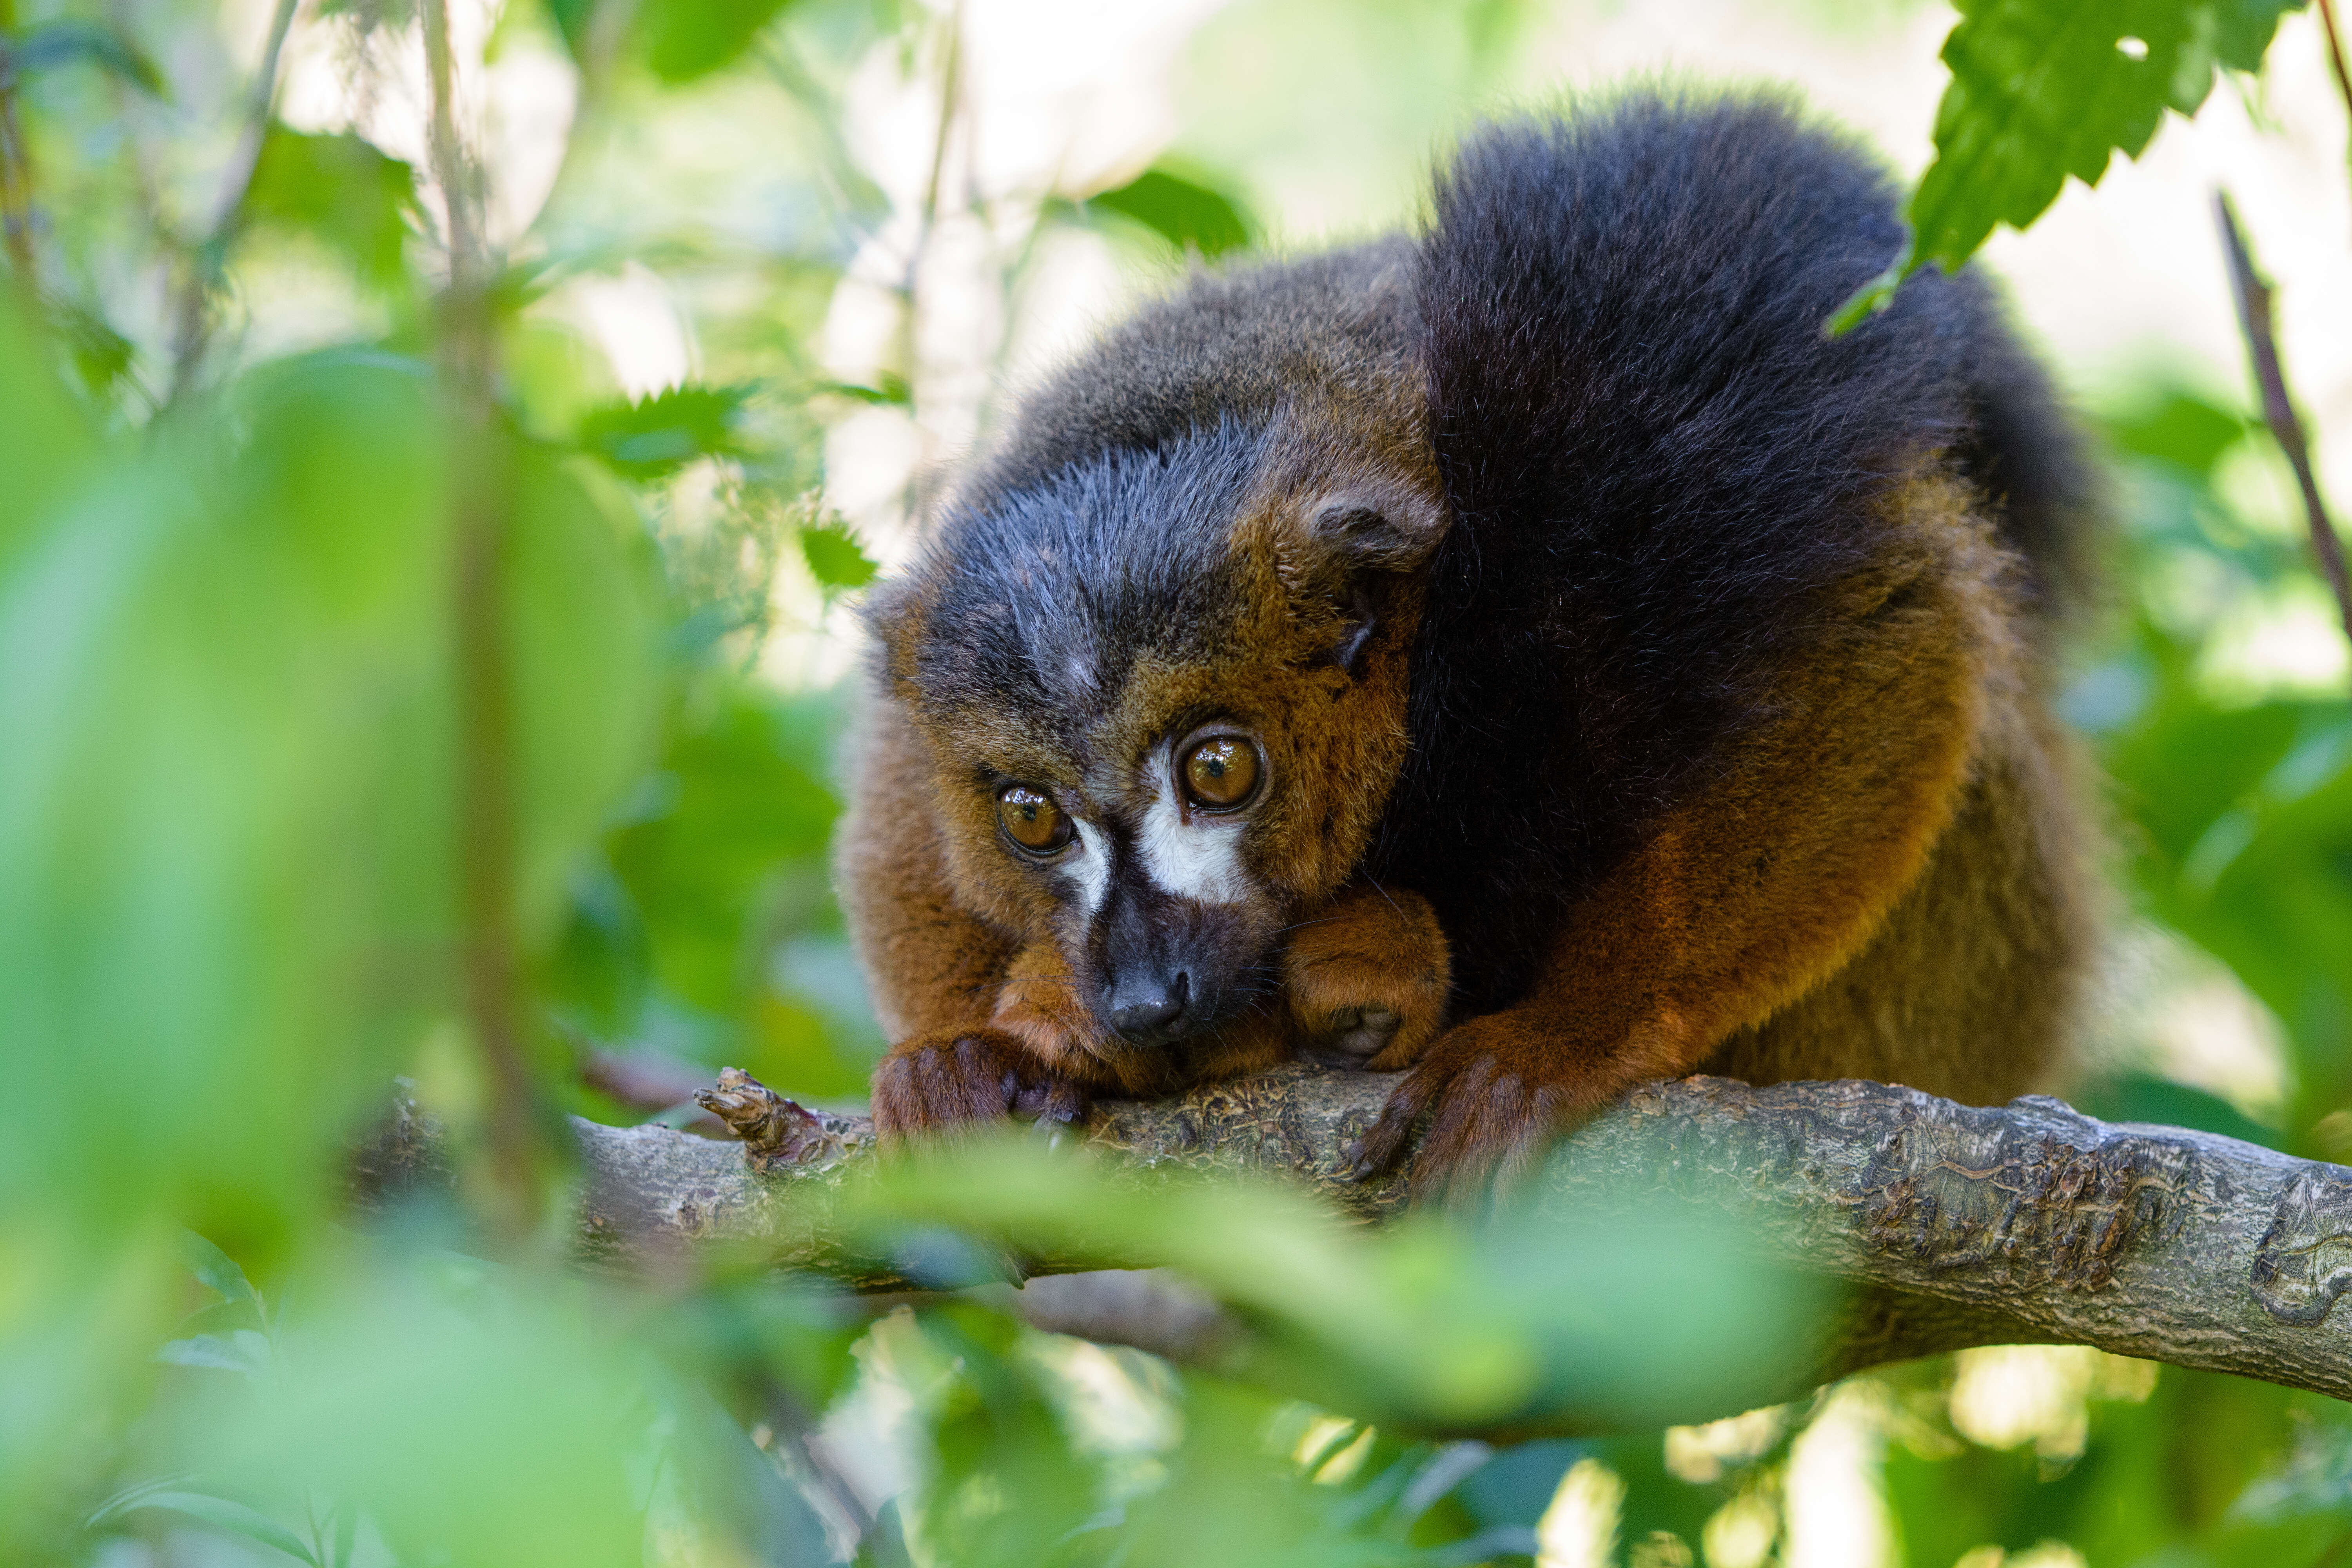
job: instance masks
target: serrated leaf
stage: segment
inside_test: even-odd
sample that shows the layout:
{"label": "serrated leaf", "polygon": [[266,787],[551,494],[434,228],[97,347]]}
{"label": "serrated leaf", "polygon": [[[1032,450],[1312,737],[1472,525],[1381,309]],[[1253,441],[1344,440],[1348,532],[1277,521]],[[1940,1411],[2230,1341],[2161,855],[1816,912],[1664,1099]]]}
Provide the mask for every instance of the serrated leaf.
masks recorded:
{"label": "serrated leaf", "polygon": [[800,531],[801,548],[813,575],[823,587],[831,592],[845,592],[862,587],[872,582],[880,568],[864,552],[854,533],[842,522],[830,522],[806,526]]}
{"label": "serrated leaf", "polygon": [[406,163],[391,157],[355,134],[307,134],[273,124],[263,142],[247,202],[252,216],[305,229],[351,258],[364,278],[381,285],[396,281],[403,274],[403,249],[415,197],[415,174]]}
{"label": "serrated leaf", "polygon": [[1210,258],[1249,244],[1255,226],[1239,199],[1184,173],[1157,164],[1127,184],[1087,197],[1085,206],[1115,213],[1137,222],[1179,247],[1191,247]]}
{"label": "serrated leaf", "polygon": [[307,1545],[289,1531],[246,1504],[201,1492],[163,1489],[132,1496],[119,1505],[110,1504],[90,1519],[92,1525],[131,1511],[156,1510],[176,1513],[215,1528],[248,1538],[318,1568],[318,1561]]}
{"label": "serrated leaf", "polygon": [[2218,65],[2250,71],[2259,67],[2281,15],[2299,0],[1960,0],[1961,17],[1941,50],[1952,76],[1938,109],[1934,135],[1937,154],[1906,206],[1912,238],[1892,268],[1859,291],[1832,320],[1832,331],[1847,331],[1881,304],[1895,284],[1931,260],[1949,270],[1963,265],[2000,222],[2024,229],[2053,202],[2069,174],[2095,185],[2117,149],[2135,159],[2147,145],[2167,107],[2191,115],[2208,97]]}
{"label": "serrated leaf", "polygon": [[81,19],[58,19],[27,28],[13,50],[16,69],[27,74],[66,63],[87,62],[160,100],[168,95],[159,69],[131,40],[110,26]]}
{"label": "serrated leaf", "polygon": [[689,383],[635,401],[610,403],[585,415],[579,427],[580,445],[626,478],[645,482],[663,478],[699,458],[741,454],[737,427],[751,388],[741,385],[716,386]]}

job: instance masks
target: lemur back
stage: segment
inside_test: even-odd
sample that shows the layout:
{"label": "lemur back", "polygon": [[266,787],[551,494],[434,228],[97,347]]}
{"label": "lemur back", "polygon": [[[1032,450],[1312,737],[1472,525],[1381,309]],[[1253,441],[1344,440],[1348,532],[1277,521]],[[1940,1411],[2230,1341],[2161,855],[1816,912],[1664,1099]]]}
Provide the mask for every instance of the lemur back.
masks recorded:
{"label": "lemur back", "polygon": [[843,861],[844,891],[886,1016],[910,1034],[877,1079],[877,1115],[898,1129],[1252,1066],[1337,1031],[1381,1067],[1415,1065],[1366,1143],[1367,1168],[1398,1158],[1426,1119],[1417,1172],[1441,1181],[1523,1163],[1542,1135],[1643,1078],[1706,1067],[1757,1078],[1876,1076],[1982,1100],[2031,1088],[2058,1057],[2087,922],[2067,746],[2045,708],[2053,624],[2082,591],[2090,490],[2072,429],[1980,278],[1922,273],[1851,336],[1830,340],[1822,323],[1901,243],[1891,185],[1870,159],[1778,98],[1641,91],[1592,110],[1484,132],[1441,178],[1425,233],[1192,283],[1136,317],[1031,395],[932,524],[921,563],[876,600],[877,702]]}

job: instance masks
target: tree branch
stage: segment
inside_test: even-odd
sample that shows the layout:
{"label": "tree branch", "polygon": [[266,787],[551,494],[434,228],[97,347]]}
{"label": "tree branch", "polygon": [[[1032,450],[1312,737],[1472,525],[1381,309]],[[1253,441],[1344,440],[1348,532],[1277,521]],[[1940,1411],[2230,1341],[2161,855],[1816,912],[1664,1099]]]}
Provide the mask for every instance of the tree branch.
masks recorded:
{"label": "tree branch", "polygon": [[[1756,1258],[1846,1286],[1841,1312],[1775,1389],[1727,1391],[1747,1408],[1876,1363],[1987,1343],[2066,1342],[2352,1397],[2352,1308],[2335,1310],[2352,1279],[2352,1171],[2185,1129],[2101,1123],[2044,1097],[1976,1110],[1906,1089],[1853,1081],[1753,1088],[1724,1079],[1697,1078],[1646,1087],[1583,1129],[1545,1177],[1538,1205],[1579,1216],[1670,1198],[1735,1225]],[[839,1188],[877,1159],[869,1121],[803,1109],[730,1068],[702,1103],[747,1139],[727,1143],[649,1126],[624,1129],[574,1122],[583,1178],[578,1226],[583,1257],[597,1267],[670,1273],[698,1255],[752,1253],[776,1269],[824,1272],[866,1292],[902,1291],[922,1283],[850,1250],[828,1216]],[[1159,1101],[1102,1104],[1083,1133],[1090,1147],[1137,1166],[1296,1176],[1355,1219],[1376,1224],[1405,1205],[1401,1181],[1344,1182],[1342,1150],[1376,1117],[1391,1080],[1376,1075],[1295,1066]],[[1099,1277],[1024,1289],[1013,1300],[1038,1325],[1145,1348],[1213,1368],[1266,1370],[1246,1322],[1160,1277]],[[362,1156],[362,1197],[431,1179],[438,1135],[411,1110]],[[1034,1274],[1100,1268],[1101,1258],[1029,1258]],[[1544,1425],[1579,1426],[1571,1410]],[[1688,1410],[1675,1420],[1731,1412]]]}

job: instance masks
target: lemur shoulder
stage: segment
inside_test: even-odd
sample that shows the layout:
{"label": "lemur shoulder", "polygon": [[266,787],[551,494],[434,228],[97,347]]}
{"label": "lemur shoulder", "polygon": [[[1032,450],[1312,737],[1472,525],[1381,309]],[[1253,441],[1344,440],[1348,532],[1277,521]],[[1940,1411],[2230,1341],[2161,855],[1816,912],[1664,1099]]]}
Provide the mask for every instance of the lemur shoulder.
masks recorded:
{"label": "lemur shoulder", "polygon": [[1074,1117],[1094,1092],[1150,1093],[1317,1049],[1407,1071],[1361,1146],[1365,1171],[1412,1157],[1424,1190],[1524,1170],[1547,1136],[1643,1080],[1706,1069],[1752,1080],[1867,1077],[1986,1103],[2031,1089],[2059,1055],[2087,943],[2088,901],[2068,746],[2050,713],[2053,647],[2094,510],[2075,434],[1984,279],[1922,271],[1858,331],[1832,340],[1823,321],[1901,245],[1893,186],[1872,159],[1777,96],[1636,91],[1569,114],[1487,127],[1441,174],[1426,228],[1345,250],[1195,279],[1136,315],[1035,391],[934,515],[917,561],[871,602],[877,654],[839,880],[891,1047],[873,1087],[886,1136],[1019,1111]]}

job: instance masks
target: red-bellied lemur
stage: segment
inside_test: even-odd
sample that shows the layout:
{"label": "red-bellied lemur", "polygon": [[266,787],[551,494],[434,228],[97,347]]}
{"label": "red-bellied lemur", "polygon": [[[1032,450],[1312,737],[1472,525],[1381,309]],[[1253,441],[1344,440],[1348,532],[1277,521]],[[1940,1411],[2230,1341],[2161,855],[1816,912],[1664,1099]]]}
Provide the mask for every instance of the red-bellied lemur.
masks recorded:
{"label": "red-bellied lemur", "polygon": [[1778,96],[1648,89],[1476,133],[1441,175],[1420,230],[1313,257],[1196,276],[1037,386],[929,520],[918,561],[873,596],[874,680],[838,872],[890,1049],[873,1083],[885,1137],[1013,1112],[1076,1116],[1091,1093],[1148,1094],[1315,1050],[1406,1072],[1360,1147],[1363,1172],[1412,1156],[1417,1186],[1462,1189],[1524,1170],[1545,1139],[1640,1081],[1704,1070],[1752,1080],[1869,1077],[1983,1103],[2027,1089],[2057,1057],[2087,942],[2089,897],[2068,744],[2050,713],[2053,641],[2095,512],[2076,434],[1980,276],[1922,271],[1847,336],[1823,322],[1903,246],[1895,191],[1875,162]]}

